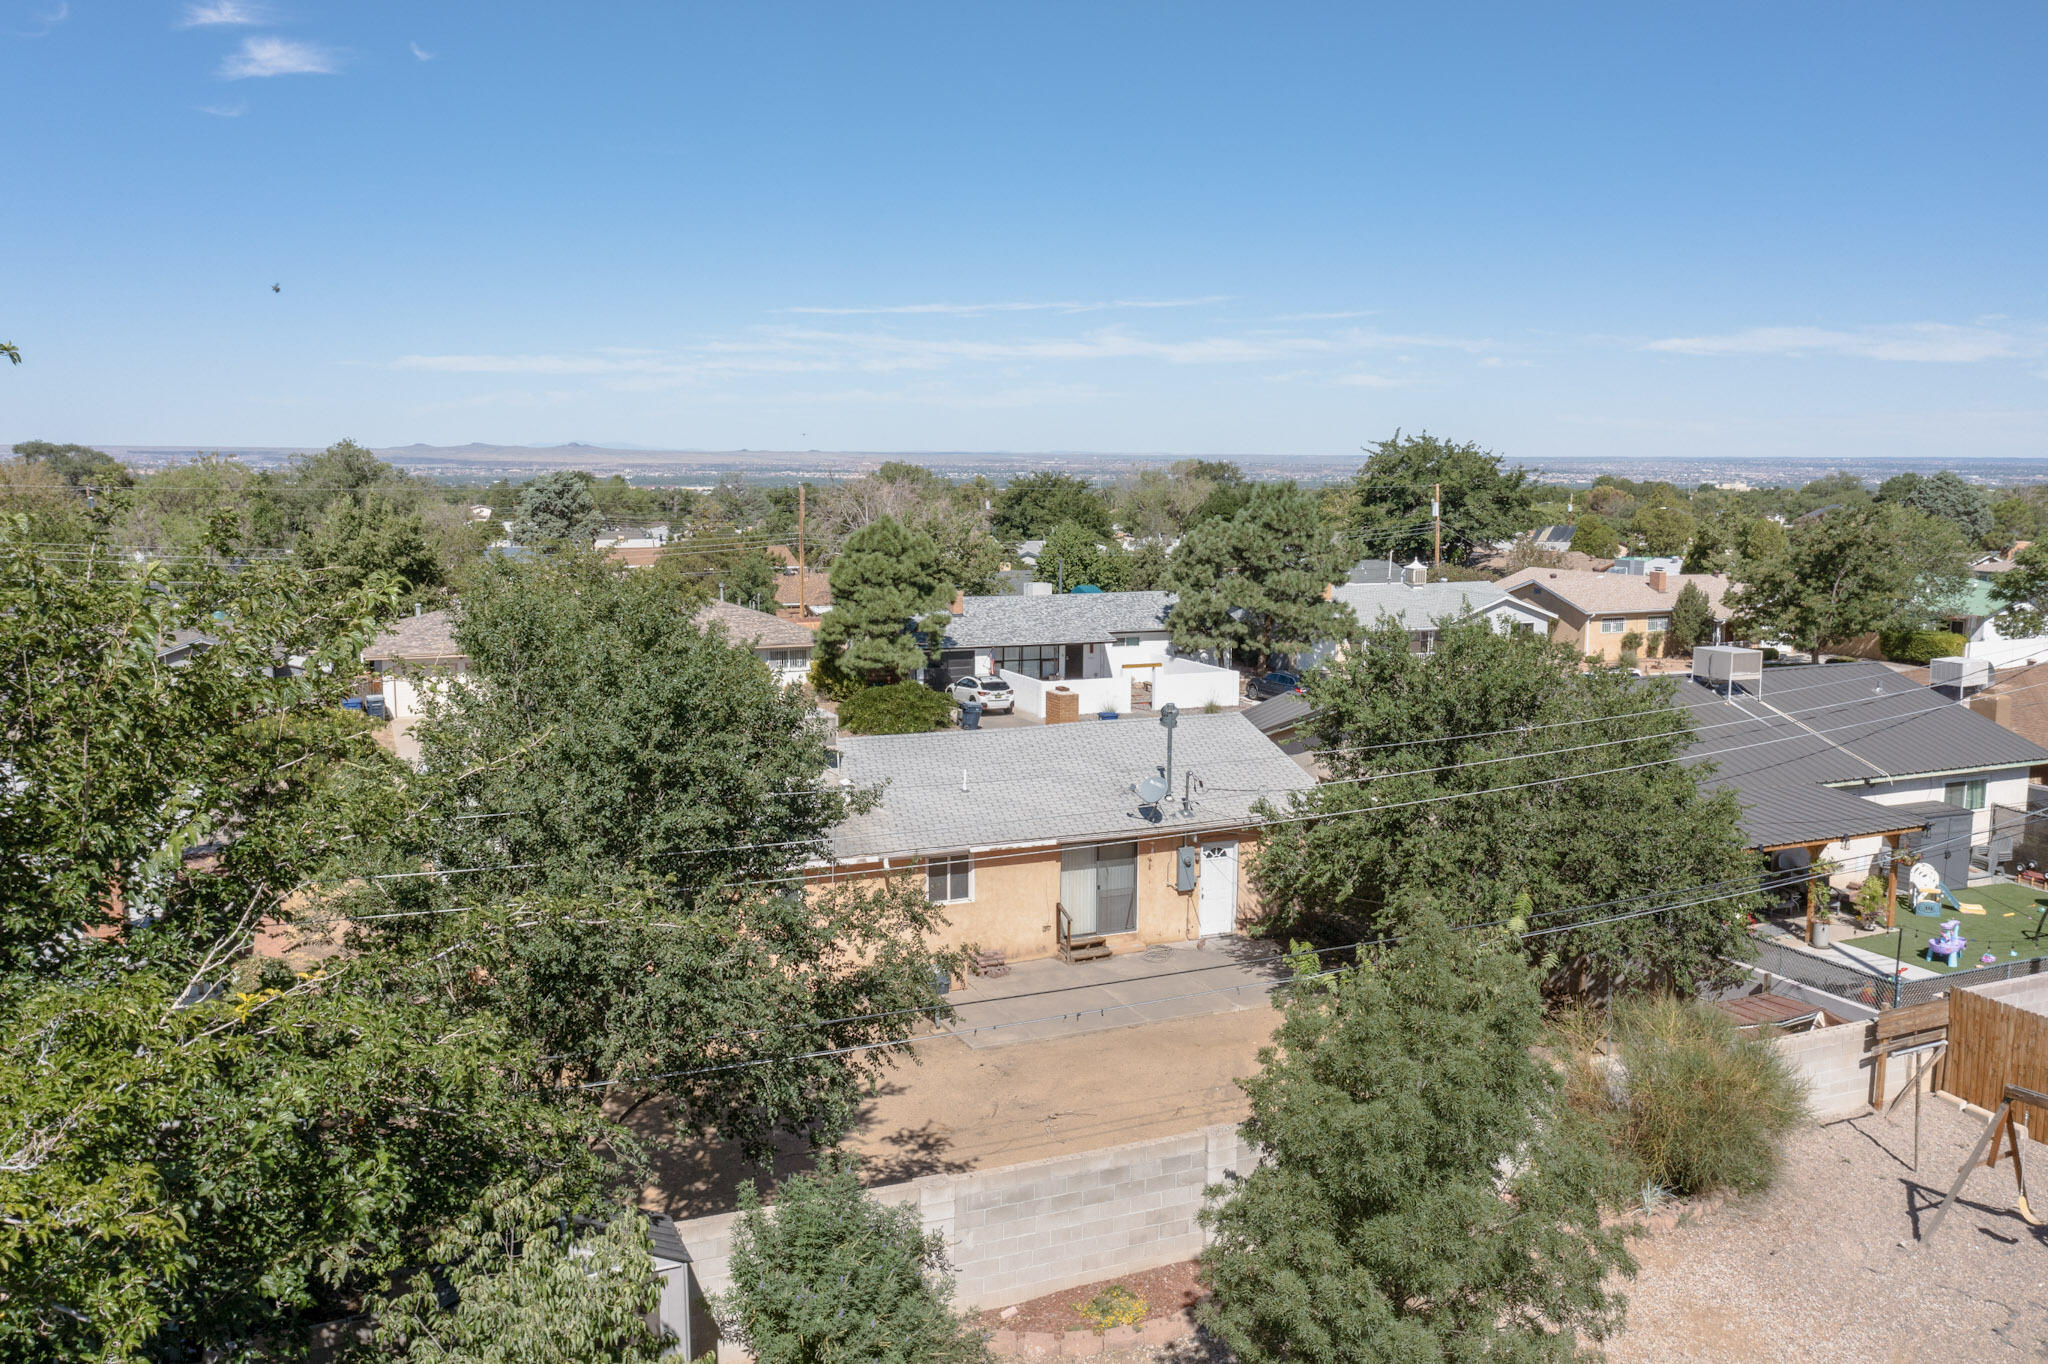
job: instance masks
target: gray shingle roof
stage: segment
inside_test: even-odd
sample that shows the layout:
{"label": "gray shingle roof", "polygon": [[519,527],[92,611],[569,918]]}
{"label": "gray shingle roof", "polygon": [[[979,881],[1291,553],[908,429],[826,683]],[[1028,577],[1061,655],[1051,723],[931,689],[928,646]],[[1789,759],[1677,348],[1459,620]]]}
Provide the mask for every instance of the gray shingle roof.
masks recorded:
{"label": "gray shingle roof", "polygon": [[1103,642],[1118,634],[1164,631],[1174,594],[1158,591],[1074,593],[1039,596],[976,596],[964,598],[963,608],[948,624],[944,644],[951,649]]}
{"label": "gray shingle roof", "polygon": [[1908,806],[1880,806],[1855,794],[1864,781],[1882,785],[1898,778],[1991,771],[2048,764],[2048,750],[1876,662],[1772,668],[1764,676],[1760,698],[1738,691],[1730,701],[1702,682],[1681,680],[1677,699],[1691,708],[1698,733],[1691,757],[1715,765],[1704,784],[1735,789],[1744,806],[1744,830],[1754,844],[1765,846],[1863,835],[1920,823]]}
{"label": "gray shingle roof", "polygon": [[1165,758],[1165,733],[1153,719],[1137,718],[1006,729],[840,738],[841,773],[860,788],[886,784],[878,808],[849,818],[831,833],[835,857],[853,859],[1046,842],[1147,836],[1255,823],[1251,808],[1263,792],[1276,799],[1313,785],[1313,779],[1259,731],[1242,712],[1183,715],[1175,734],[1175,785],[1190,771],[1208,788],[1195,796],[1193,816],[1153,824],[1140,815],[1131,784],[1157,773]]}
{"label": "gray shingle roof", "polygon": [[1290,692],[1258,703],[1246,709],[1243,713],[1261,732],[1269,735],[1305,722],[1313,715],[1313,708],[1305,695]]}
{"label": "gray shingle roof", "polygon": [[1362,627],[1371,628],[1383,614],[1396,617],[1405,629],[1412,631],[1432,629],[1444,617],[1459,619],[1509,598],[1509,594],[1491,583],[1469,582],[1436,582],[1413,586],[1399,582],[1349,582],[1333,588],[1334,599],[1350,606]]}

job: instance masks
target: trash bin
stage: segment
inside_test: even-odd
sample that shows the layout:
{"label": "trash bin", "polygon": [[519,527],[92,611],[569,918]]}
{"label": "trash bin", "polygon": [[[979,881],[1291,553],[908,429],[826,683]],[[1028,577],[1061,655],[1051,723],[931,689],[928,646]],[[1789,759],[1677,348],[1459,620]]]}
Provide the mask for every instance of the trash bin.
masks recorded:
{"label": "trash bin", "polygon": [[970,700],[961,704],[959,725],[961,729],[972,730],[978,730],[983,707],[979,702]]}

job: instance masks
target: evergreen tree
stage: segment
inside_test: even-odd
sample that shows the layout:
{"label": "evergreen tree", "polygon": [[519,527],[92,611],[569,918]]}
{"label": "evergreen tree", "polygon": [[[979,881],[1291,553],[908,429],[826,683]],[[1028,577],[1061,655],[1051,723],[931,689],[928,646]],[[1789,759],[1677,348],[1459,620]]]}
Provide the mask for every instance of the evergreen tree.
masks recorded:
{"label": "evergreen tree", "polygon": [[879,683],[900,681],[928,663],[943,632],[954,591],[940,570],[937,547],[928,535],[907,528],[886,515],[866,525],[849,538],[832,567],[829,578],[834,603],[821,622],[818,641],[824,648],[840,650],[840,667]]}
{"label": "evergreen tree", "polygon": [[1675,599],[1670,615],[1666,640],[1667,652],[1688,653],[1696,646],[1711,638],[1714,622],[1711,605],[1706,595],[1695,582],[1686,581]]}
{"label": "evergreen tree", "polygon": [[1951,470],[1942,470],[1928,477],[1910,472],[1901,474],[1885,481],[1875,494],[1877,502],[1900,504],[1952,523],[1972,544],[1983,540],[1993,531],[1994,521],[1990,498],[1984,489],[1968,483]]}
{"label": "evergreen tree", "polygon": [[761,1364],[820,1364],[824,1361],[859,1361],[863,1364],[979,1364],[989,1358],[985,1343],[950,1307],[951,1282],[938,1275],[945,1263],[943,1236],[923,1230],[916,1205],[884,1206],[861,1188],[851,1165],[828,1162],[822,1170],[781,1182],[771,1217],[752,1183],[741,1191],[742,1212],[733,1232],[730,1265],[733,1288],[714,1305],[722,1325]]}
{"label": "evergreen tree", "polygon": [[587,474],[564,470],[545,474],[525,485],[520,491],[517,515],[511,527],[513,538],[523,544],[539,546],[589,545],[604,523],[591,494]]}
{"label": "evergreen tree", "polygon": [[1242,1082],[1252,1106],[1243,1134],[1268,1157],[1237,1184],[1210,1191],[1224,1200],[1205,1215],[1215,1237],[1200,1259],[1214,1297],[1199,1311],[1202,1322],[1242,1364],[1406,1364],[1410,1361],[1566,1361],[1584,1359],[1620,1326],[1625,1303],[1605,1283],[1609,1273],[1634,1273],[1622,1230],[1602,1228],[1599,1191],[1612,1185],[1612,1156],[1561,1100],[1558,1074],[1535,1052],[1542,1015],[1534,973],[1515,953],[1470,933],[1452,933],[1433,912],[1421,910],[1404,940],[1383,962],[1355,966],[1325,988],[1297,987],[1258,1076]]}
{"label": "evergreen tree", "polygon": [[1260,664],[1269,653],[1296,653],[1341,636],[1355,623],[1348,607],[1325,599],[1326,590],[1345,576],[1348,555],[1334,543],[1314,497],[1291,482],[1259,485],[1232,519],[1204,521],[1188,533],[1170,559],[1168,584],[1179,596],[1168,619],[1177,649],[1227,651]]}

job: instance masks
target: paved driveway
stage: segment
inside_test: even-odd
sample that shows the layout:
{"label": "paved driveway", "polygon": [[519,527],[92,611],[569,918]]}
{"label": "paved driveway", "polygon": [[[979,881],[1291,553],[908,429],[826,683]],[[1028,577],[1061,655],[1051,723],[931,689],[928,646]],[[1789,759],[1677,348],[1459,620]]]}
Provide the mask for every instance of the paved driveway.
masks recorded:
{"label": "paved driveway", "polygon": [[1006,976],[976,978],[948,997],[957,1014],[945,1029],[974,1049],[993,1048],[1225,1012],[1266,1008],[1272,988],[1288,974],[1270,944],[1231,936],[1149,948],[1100,960],[1068,964],[1055,958],[1015,964]]}

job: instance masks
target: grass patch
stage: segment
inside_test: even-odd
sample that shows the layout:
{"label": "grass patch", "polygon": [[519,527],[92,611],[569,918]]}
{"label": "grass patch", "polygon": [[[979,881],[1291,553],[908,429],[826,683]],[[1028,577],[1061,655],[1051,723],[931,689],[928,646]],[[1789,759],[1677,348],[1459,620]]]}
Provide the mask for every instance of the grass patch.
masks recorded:
{"label": "grass patch", "polygon": [[[1958,920],[1969,945],[1961,956],[1956,970],[1977,969],[1983,952],[1991,952],[1999,964],[2048,956],[2048,933],[2037,943],[2031,936],[2048,892],[2008,883],[1994,883],[1955,892],[1958,902],[1984,906],[1983,916],[1946,910],[1937,917],[1916,916],[1902,904],[1894,920],[1905,932],[1902,961],[1942,973],[1950,971],[1944,960],[1928,961],[1924,951],[1928,940],[1939,935],[1939,924],[1951,918]],[[1845,940],[1845,944],[1891,958],[1898,940],[1895,930],[1880,931]]]}

